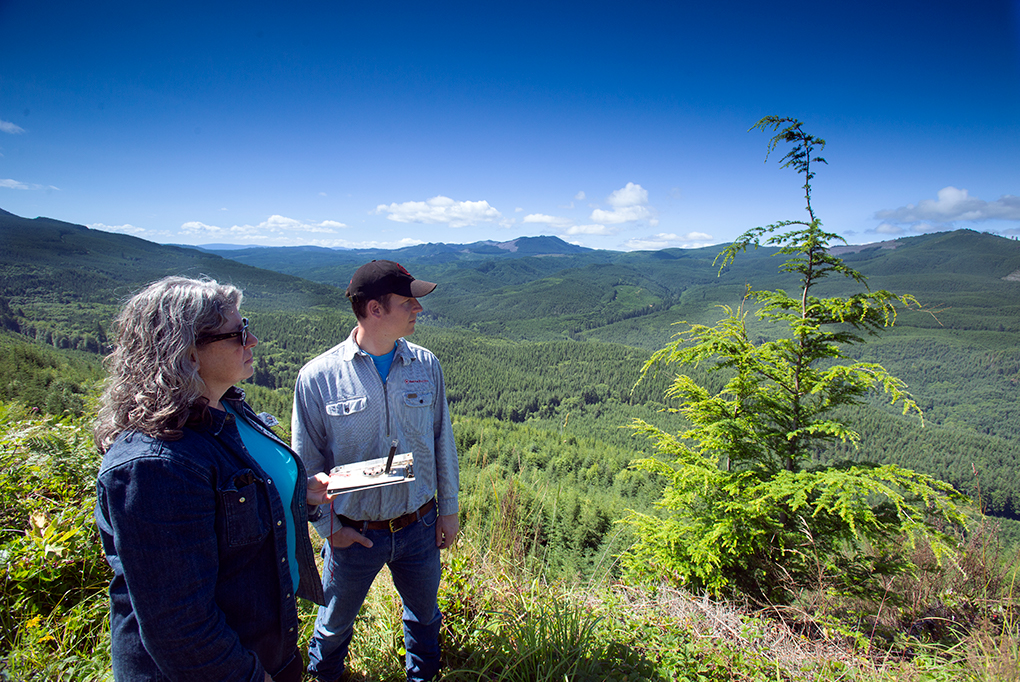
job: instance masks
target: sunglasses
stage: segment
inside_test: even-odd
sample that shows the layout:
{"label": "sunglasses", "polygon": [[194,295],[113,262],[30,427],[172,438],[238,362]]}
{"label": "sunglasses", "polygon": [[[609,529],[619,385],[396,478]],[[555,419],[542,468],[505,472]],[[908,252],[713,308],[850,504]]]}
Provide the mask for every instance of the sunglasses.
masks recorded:
{"label": "sunglasses", "polygon": [[248,330],[248,322],[247,318],[242,318],[242,328],[237,331],[201,337],[195,340],[196,345],[204,345],[223,340],[239,337],[242,346],[246,345]]}

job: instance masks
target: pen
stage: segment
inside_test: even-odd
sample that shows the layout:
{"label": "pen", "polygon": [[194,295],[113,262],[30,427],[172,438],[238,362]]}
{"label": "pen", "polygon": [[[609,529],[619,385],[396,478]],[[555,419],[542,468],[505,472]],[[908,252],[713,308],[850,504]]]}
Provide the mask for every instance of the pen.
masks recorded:
{"label": "pen", "polygon": [[391,470],[392,466],[393,459],[397,449],[398,442],[395,438],[391,443],[391,447],[387,458],[386,465],[384,471],[385,474],[389,474]]}

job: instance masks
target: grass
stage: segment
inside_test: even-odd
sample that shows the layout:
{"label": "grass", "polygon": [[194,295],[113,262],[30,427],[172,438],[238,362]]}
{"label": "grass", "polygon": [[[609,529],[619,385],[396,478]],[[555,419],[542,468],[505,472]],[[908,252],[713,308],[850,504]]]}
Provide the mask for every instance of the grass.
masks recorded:
{"label": "grass", "polygon": [[[850,602],[836,594],[815,596],[829,601],[825,610],[779,612],[731,602],[716,601],[666,586],[548,582],[526,571],[508,554],[485,553],[489,534],[469,527],[457,547],[444,555],[444,577],[439,604],[444,613],[444,679],[482,681],[567,680],[764,680],[803,681],[972,680],[983,682],[1018,680],[1020,639],[1014,594],[1009,588],[998,601],[985,603],[984,617],[955,630],[955,639],[933,637],[931,629],[911,627],[919,622],[932,625],[937,616],[919,617],[908,609],[886,608],[886,618],[900,629],[898,636],[876,637],[873,619],[851,617]],[[384,574],[371,591],[355,631],[350,662],[353,680],[364,682],[394,682],[404,679],[399,599]],[[954,622],[960,614],[946,611],[942,624]]]}

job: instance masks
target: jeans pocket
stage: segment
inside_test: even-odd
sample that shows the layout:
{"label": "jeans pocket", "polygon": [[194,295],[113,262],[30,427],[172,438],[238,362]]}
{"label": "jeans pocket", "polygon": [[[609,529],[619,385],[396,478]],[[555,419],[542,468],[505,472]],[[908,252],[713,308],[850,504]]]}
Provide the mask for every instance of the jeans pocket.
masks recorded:
{"label": "jeans pocket", "polygon": [[233,547],[251,544],[261,540],[268,534],[268,528],[264,522],[259,510],[259,492],[258,487],[262,482],[251,469],[245,469],[236,473],[222,488],[217,491],[224,517],[227,545]]}
{"label": "jeans pocket", "polygon": [[438,505],[434,505],[432,509],[427,513],[422,516],[420,520],[425,526],[430,527],[434,527],[438,519]]}

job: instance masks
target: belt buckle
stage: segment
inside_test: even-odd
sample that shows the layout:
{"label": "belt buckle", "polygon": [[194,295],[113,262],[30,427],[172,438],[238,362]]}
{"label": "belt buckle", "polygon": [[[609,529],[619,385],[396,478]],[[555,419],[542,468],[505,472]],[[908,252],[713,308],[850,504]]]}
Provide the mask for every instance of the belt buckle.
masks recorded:
{"label": "belt buckle", "polygon": [[401,520],[401,517],[397,517],[389,520],[387,522],[389,530],[392,534],[396,532],[403,527],[395,525]]}

